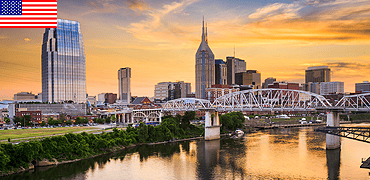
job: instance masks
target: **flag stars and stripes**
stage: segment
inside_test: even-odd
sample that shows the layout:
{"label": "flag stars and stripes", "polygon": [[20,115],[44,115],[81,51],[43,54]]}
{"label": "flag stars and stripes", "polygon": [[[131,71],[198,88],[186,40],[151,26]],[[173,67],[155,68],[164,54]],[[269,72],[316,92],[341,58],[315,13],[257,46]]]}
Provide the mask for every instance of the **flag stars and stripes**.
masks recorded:
{"label": "flag stars and stripes", "polygon": [[14,0],[12,1],[1,1],[1,13],[0,15],[22,15],[22,4],[21,0]]}
{"label": "flag stars and stripes", "polygon": [[57,28],[57,0],[0,0],[0,28]]}

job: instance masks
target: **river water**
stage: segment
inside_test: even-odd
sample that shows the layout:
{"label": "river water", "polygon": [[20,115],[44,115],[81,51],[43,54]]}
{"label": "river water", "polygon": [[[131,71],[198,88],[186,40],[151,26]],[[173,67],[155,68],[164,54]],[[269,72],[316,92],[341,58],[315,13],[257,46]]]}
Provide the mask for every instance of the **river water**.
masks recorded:
{"label": "river water", "polygon": [[224,137],[219,140],[211,141],[198,140],[157,145],[145,145],[115,153],[73,163],[49,167],[38,168],[32,171],[0,178],[1,179],[28,179],[32,180],[47,179],[70,179],[74,180],[85,179],[89,180],[142,179],[370,179],[369,170],[360,168],[362,158],[370,157],[370,144],[341,137],[341,148],[337,150],[325,150],[326,134],[314,132],[312,128],[291,128],[289,129],[278,129],[262,131],[246,135],[242,138],[236,139]]}

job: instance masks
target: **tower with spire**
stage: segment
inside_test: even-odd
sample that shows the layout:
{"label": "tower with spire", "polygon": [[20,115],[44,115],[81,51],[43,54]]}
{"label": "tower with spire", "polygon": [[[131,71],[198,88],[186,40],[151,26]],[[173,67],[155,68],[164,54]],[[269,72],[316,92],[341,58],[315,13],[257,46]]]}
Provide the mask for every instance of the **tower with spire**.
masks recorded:
{"label": "tower with spire", "polygon": [[215,83],[215,62],[214,55],[208,44],[207,30],[207,26],[208,25],[204,26],[204,18],[203,16],[202,38],[202,40],[198,49],[196,53],[195,72],[195,77],[196,77],[195,81],[196,85],[196,98],[199,98],[204,99],[205,97],[205,89],[211,87],[211,85]]}

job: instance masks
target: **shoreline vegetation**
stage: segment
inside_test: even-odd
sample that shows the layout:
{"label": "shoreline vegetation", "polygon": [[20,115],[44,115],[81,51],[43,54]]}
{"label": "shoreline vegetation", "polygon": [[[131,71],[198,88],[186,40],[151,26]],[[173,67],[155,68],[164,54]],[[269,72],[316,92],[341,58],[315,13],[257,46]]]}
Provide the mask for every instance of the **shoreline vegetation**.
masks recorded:
{"label": "shoreline vegetation", "polygon": [[91,134],[84,132],[76,134],[70,133],[58,136],[47,137],[39,140],[32,140],[28,142],[22,142],[18,144],[4,143],[0,143],[0,177],[22,172],[38,167],[62,164],[74,162],[102,155],[145,144],[151,145],[158,143],[174,142],[202,138],[204,134],[204,127],[190,124],[191,120],[195,119],[195,112],[186,112],[183,116],[179,115],[175,116],[164,116],[161,125],[155,126],[145,125],[144,123],[140,123],[139,127],[135,128],[128,126],[126,130],[113,129],[113,132],[104,132],[100,134]]}
{"label": "shoreline vegetation", "polygon": [[[204,129],[203,125],[197,126],[190,124],[191,120],[196,119],[195,112],[186,112],[183,116],[179,115],[174,116],[164,116],[161,125],[155,126],[146,125],[142,123],[136,129],[129,125],[126,130],[114,128],[112,132],[102,132],[102,134],[91,134],[84,132],[76,134],[72,133],[56,136],[47,137],[43,139],[37,139],[26,142],[22,142],[18,144],[4,143],[0,143],[0,177],[23,172],[34,169],[36,167],[42,167],[70,163],[92,158],[143,145],[152,145],[170,143],[192,140],[203,139],[204,133]],[[223,136],[238,129],[242,129],[246,132],[255,132],[256,129],[245,126],[245,118],[241,112],[232,112],[220,116],[221,130]]]}

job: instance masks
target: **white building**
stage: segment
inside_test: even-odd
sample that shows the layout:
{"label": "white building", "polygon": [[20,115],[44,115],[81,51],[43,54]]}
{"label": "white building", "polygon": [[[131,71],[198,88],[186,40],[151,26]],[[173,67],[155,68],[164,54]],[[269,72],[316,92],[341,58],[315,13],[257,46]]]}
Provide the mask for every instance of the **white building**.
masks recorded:
{"label": "white building", "polygon": [[336,81],[334,82],[321,82],[320,85],[320,95],[337,94],[343,94],[344,92],[344,82],[340,82]]}
{"label": "white building", "polygon": [[105,94],[107,93],[100,93],[99,95],[98,93],[97,105],[101,105],[104,104],[105,100]]}
{"label": "white building", "polygon": [[186,98],[186,96],[187,94],[191,94],[191,85],[190,83],[186,83],[183,81],[180,81],[176,82],[161,82],[156,85],[155,86],[154,97],[155,99],[166,100],[164,99],[170,100],[180,98]]}

